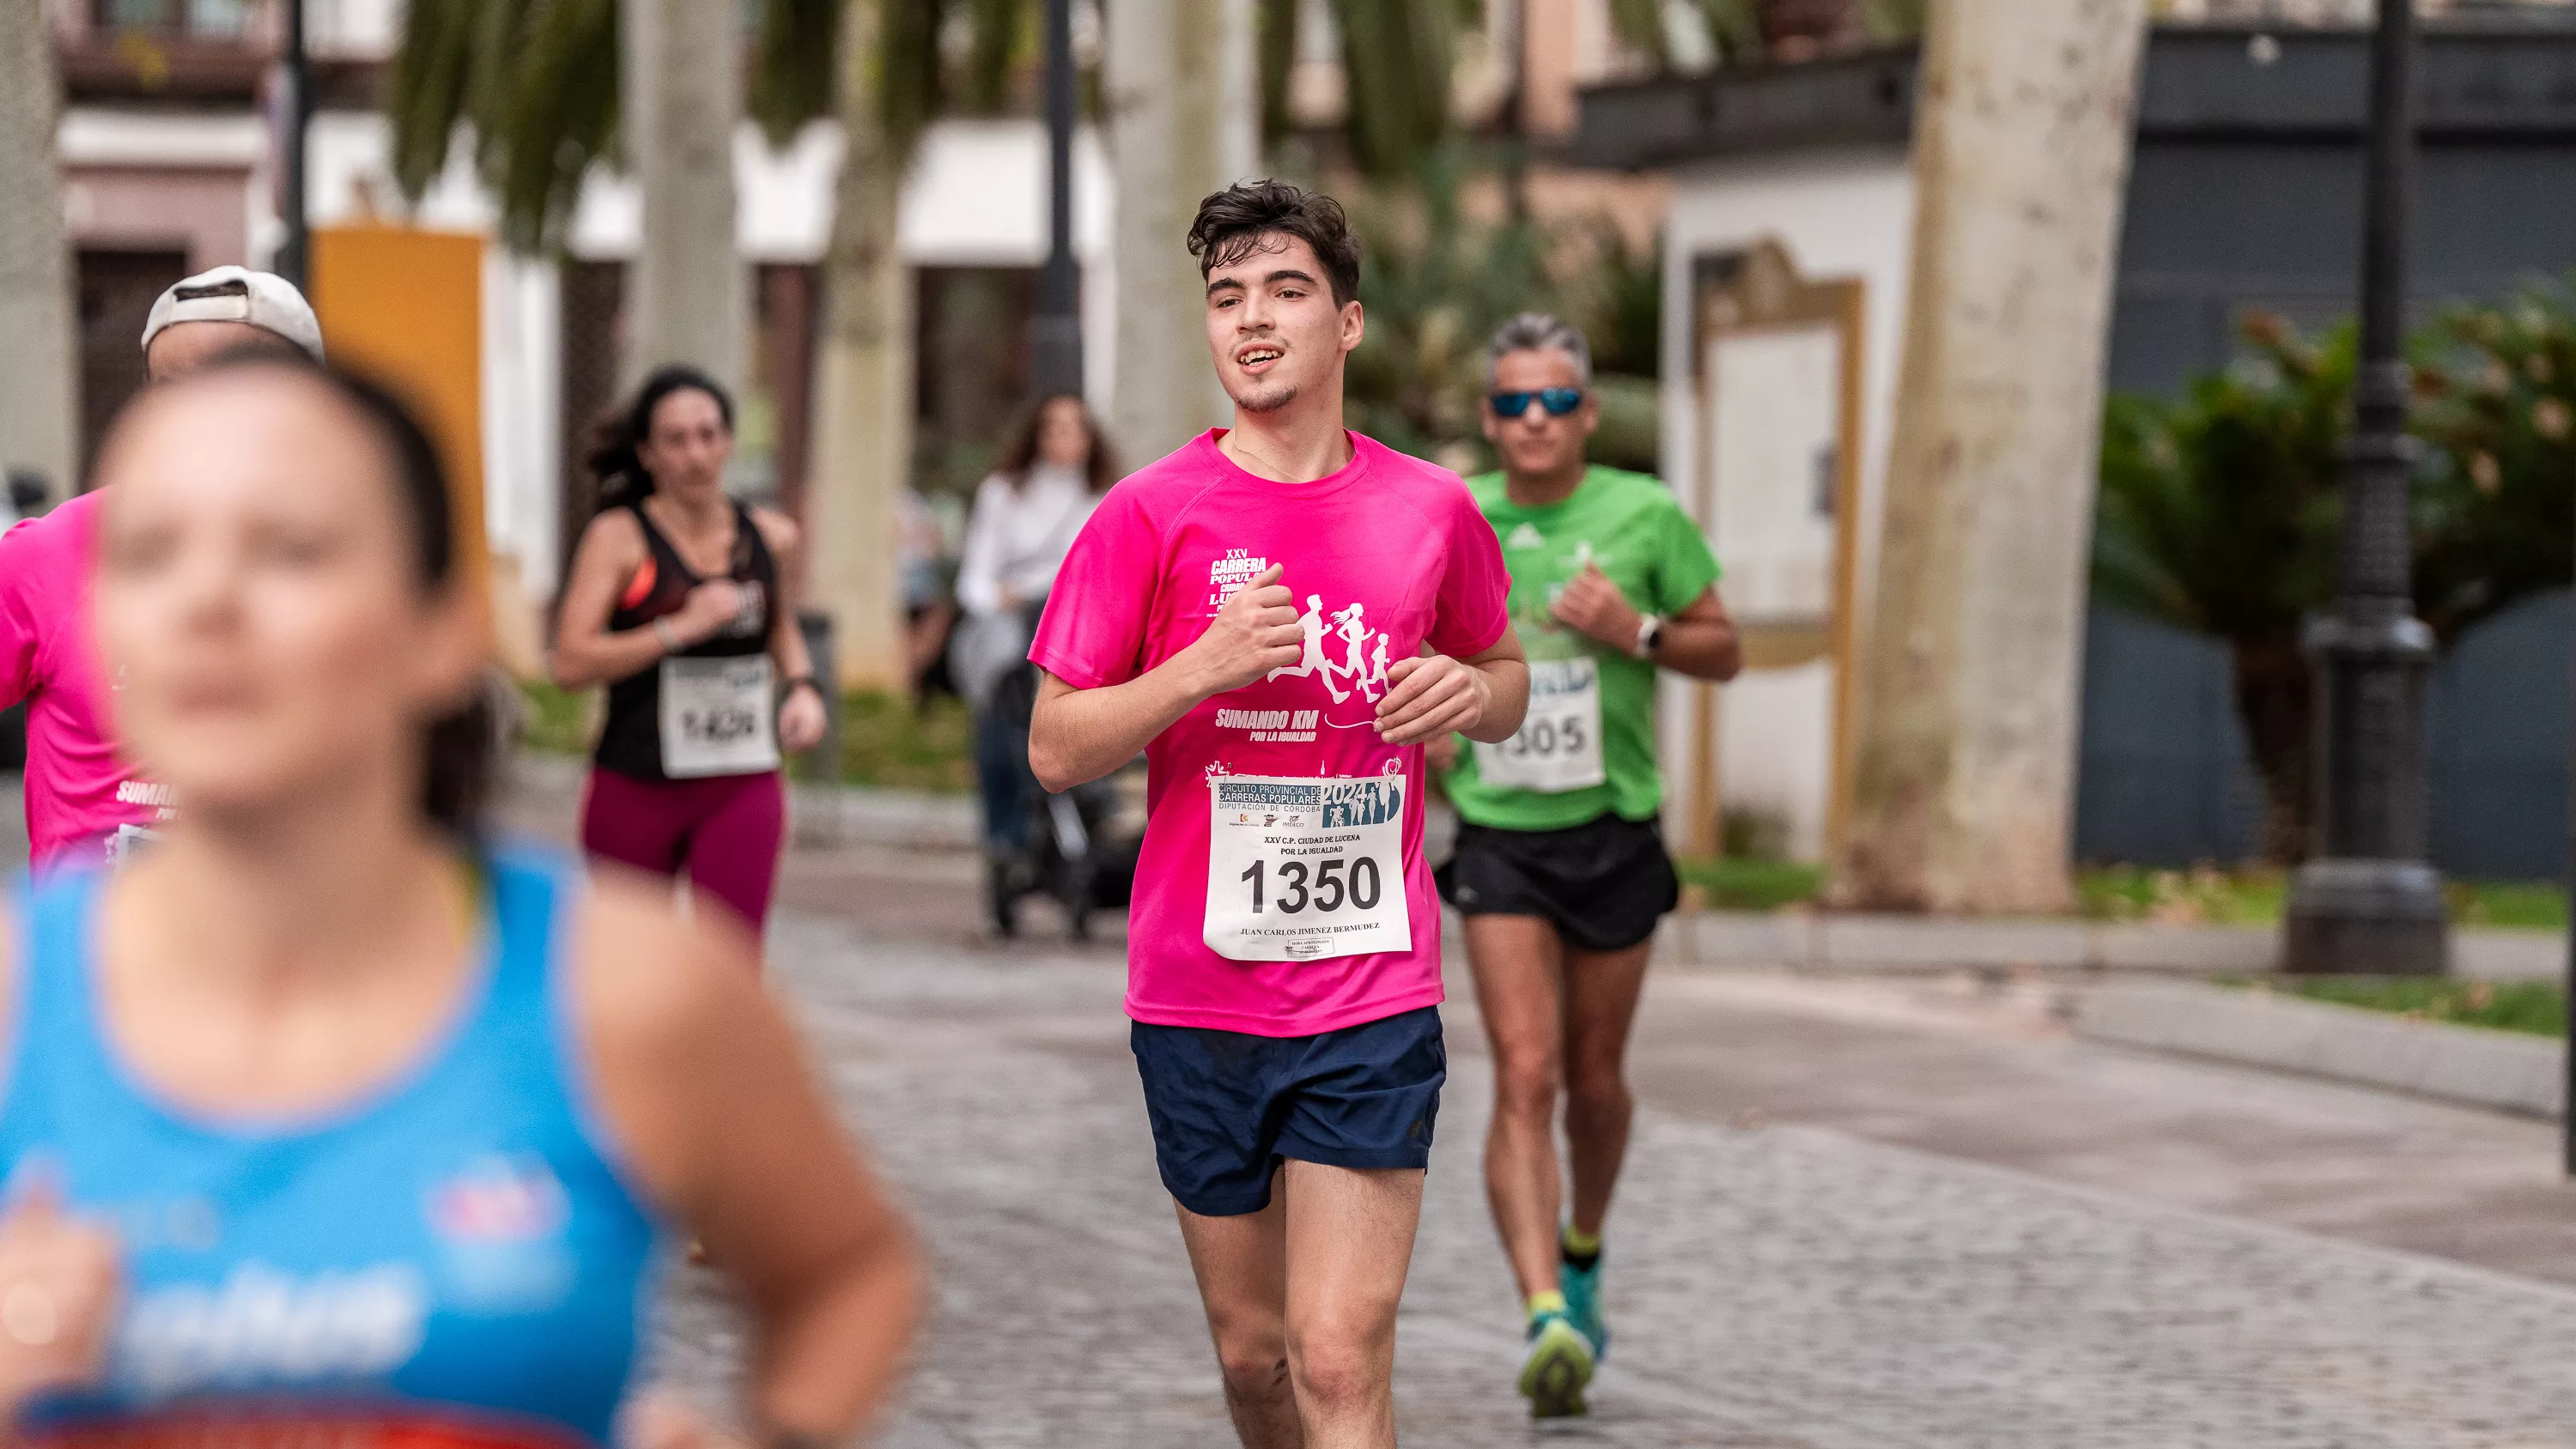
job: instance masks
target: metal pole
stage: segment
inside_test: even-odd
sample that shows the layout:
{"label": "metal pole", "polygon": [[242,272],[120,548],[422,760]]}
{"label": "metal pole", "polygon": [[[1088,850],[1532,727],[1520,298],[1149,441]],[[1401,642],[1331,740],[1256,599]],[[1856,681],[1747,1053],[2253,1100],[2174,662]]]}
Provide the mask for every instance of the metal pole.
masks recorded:
{"label": "metal pole", "polygon": [[1072,43],[1071,0],[1047,0],[1045,98],[1050,167],[1050,249],[1042,276],[1038,308],[1033,327],[1032,389],[1038,394],[1082,393],[1083,361],[1078,305],[1079,273],[1072,246],[1072,150],[1076,120],[1076,75]]}
{"label": "metal pole", "polygon": [[304,0],[283,0],[286,17],[285,55],[281,78],[285,93],[279,115],[283,133],[279,142],[280,164],[279,212],[285,235],[273,264],[276,272],[301,289],[309,291],[310,242],[306,200],[306,143],[312,112],[312,85],[307,45]]}
{"label": "metal pole", "polygon": [[2437,974],[2447,965],[2448,921],[2439,876],[2427,862],[2427,783],[2421,706],[2434,649],[2429,629],[2413,615],[2408,501],[2417,446],[2406,430],[2411,375],[2403,358],[2408,236],[2415,153],[2412,0],[2380,0],[2373,43],[2360,307],[2360,354],[2344,495],[2338,606],[2308,630],[2319,673],[2321,759],[2314,855],[2293,880],[2285,922],[2284,966],[2291,971],[2373,974]]}

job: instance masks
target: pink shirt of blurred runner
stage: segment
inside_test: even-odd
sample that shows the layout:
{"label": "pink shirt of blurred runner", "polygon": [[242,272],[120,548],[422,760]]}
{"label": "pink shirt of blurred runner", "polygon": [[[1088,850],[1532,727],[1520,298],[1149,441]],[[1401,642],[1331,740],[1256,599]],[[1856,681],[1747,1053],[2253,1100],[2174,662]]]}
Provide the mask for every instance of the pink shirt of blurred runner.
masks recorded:
{"label": "pink shirt of blurred runner", "polygon": [[87,632],[87,599],[101,494],[75,497],[43,517],[24,521],[0,536],[0,708],[23,701],[29,706],[25,803],[33,860],[38,867],[105,860],[121,828],[146,828],[168,814],[161,790],[137,778],[116,756],[108,691]]}

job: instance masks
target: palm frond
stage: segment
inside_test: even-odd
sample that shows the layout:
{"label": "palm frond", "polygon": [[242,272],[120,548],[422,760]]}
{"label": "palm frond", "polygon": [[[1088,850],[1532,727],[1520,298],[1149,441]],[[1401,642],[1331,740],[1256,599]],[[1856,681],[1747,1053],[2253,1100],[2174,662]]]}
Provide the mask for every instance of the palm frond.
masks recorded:
{"label": "palm frond", "polygon": [[518,41],[518,57],[507,84],[498,88],[492,123],[482,130],[482,170],[502,213],[502,235],[509,246],[525,251],[537,251],[554,244],[578,200],[583,180],[594,163],[614,156],[618,137],[621,57],[617,0],[538,0]]}
{"label": "palm frond", "polygon": [[966,0],[966,15],[972,27],[961,99],[967,108],[982,115],[1001,111],[1008,99],[1013,66],[1024,57],[1043,51],[1043,0]]}
{"label": "palm frond", "polygon": [[833,102],[843,0],[762,0],[756,64],[748,88],[746,107],[773,146],[783,146],[808,123],[829,113]]}
{"label": "palm frond", "polygon": [[1406,175],[1449,130],[1448,101],[1457,42],[1456,8],[1451,0],[1336,0],[1349,98],[1348,134],[1354,159],[1364,174],[1380,178]]}
{"label": "palm frond", "polygon": [[1302,16],[1300,0],[1258,0],[1257,18],[1261,96],[1262,136],[1265,149],[1289,135],[1295,125],[1289,109],[1289,87],[1297,56],[1299,26]]}
{"label": "palm frond", "polygon": [[491,15],[516,8],[486,0],[413,0],[405,12],[402,39],[389,73],[384,106],[392,130],[393,176],[405,197],[416,202],[444,169],[458,124],[468,117],[468,93],[476,73],[478,35]]}
{"label": "palm frond", "polygon": [[909,157],[920,137],[941,112],[946,90],[940,37],[947,16],[949,0],[853,0],[857,3],[875,3],[884,7],[879,32],[881,47],[876,57],[880,124],[895,155]]}
{"label": "palm frond", "polygon": [[1672,62],[1672,51],[1659,0],[1609,0],[1608,9],[1613,31],[1623,43],[1649,57],[1658,70],[1669,68]]}

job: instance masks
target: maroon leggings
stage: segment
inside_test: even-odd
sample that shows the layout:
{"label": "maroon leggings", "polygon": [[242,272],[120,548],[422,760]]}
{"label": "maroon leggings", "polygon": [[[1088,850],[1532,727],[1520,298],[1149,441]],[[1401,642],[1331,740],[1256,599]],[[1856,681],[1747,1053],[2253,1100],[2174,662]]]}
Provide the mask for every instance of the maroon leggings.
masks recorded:
{"label": "maroon leggings", "polygon": [[778,772],[665,781],[641,780],[596,767],[590,772],[582,819],[582,842],[595,857],[666,876],[686,873],[699,900],[712,897],[736,913],[758,938],[764,930],[780,857],[785,821],[784,793]]}

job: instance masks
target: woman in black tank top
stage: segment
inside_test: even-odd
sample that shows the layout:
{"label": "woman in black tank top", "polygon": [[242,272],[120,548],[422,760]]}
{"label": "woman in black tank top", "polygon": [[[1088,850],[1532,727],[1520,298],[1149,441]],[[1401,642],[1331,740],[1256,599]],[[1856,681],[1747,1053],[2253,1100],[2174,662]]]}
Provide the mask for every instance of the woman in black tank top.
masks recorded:
{"label": "woman in black tank top", "polygon": [[732,447],[732,402],[717,383],[694,369],[669,367],[649,376],[630,409],[607,425],[590,461],[602,481],[602,510],[584,532],[565,588],[554,657],[555,679],[568,689],[607,685],[607,711],[583,808],[583,844],[594,856],[665,875],[687,873],[695,890],[731,906],[756,934],[765,920],[785,827],[779,753],[810,748],[825,732],[824,697],[782,587],[782,558],[796,547],[796,528],[785,516],[737,503],[723,492],[721,476]]}

